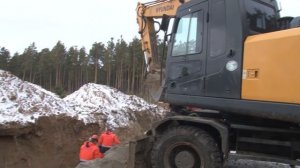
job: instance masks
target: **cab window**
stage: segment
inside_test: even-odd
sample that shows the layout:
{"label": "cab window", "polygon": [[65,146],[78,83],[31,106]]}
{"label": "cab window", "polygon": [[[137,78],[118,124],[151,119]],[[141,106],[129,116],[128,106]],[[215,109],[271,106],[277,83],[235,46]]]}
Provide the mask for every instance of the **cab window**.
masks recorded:
{"label": "cab window", "polygon": [[276,14],[276,13],[275,9],[271,6],[260,1],[256,0],[245,0],[247,19],[247,20],[250,30],[258,33],[264,33],[273,31],[277,29]]}
{"label": "cab window", "polygon": [[203,11],[197,11],[199,12],[192,13],[188,15],[182,16],[178,22],[178,23],[175,35],[172,52],[172,56],[178,56],[190,54],[200,53],[202,49],[202,45],[203,17]]}

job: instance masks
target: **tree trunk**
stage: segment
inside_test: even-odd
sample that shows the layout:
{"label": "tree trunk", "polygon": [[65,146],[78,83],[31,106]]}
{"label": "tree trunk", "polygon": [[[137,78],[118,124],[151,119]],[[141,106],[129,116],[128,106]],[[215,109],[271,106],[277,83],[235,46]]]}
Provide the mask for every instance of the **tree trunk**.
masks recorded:
{"label": "tree trunk", "polygon": [[49,86],[50,86],[49,90],[52,91],[52,72],[50,73],[50,77],[49,84],[50,82]]}
{"label": "tree trunk", "polygon": [[23,75],[22,80],[24,81],[25,80],[26,72],[27,71],[23,70]]}
{"label": "tree trunk", "polygon": [[133,52],[132,59],[132,67],[130,68],[132,68],[131,83],[131,92],[133,93],[134,92],[135,82],[135,70],[136,72],[135,67],[136,67],[135,64],[135,55]]}
{"label": "tree trunk", "polygon": [[97,69],[98,65],[95,61],[95,65],[94,69],[95,67],[94,75],[95,73],[94,78],[94,83],[97,83],[97,71],[98,67]]}

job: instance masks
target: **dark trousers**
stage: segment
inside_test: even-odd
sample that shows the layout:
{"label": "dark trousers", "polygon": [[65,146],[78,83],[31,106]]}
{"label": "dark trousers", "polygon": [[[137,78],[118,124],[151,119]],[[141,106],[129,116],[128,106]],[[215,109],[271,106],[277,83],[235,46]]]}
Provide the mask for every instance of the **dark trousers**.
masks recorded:
{"label": "dark trousers", "polygon": [[100,152],[104,154],[106,151],[110,149],[109,147],[99,146],[99,148]]}

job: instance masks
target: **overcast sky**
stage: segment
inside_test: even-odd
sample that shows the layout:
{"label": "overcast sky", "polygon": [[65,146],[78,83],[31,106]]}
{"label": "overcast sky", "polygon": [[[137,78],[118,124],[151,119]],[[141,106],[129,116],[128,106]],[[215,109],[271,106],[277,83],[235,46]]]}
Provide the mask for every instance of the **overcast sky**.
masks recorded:
{"label": "overcast sky", "polygon": [[[138,36],[138,28],[136,22],[135,8],[138,0],[0,0],[0,46],[8,49],[12,53],[17,52],[21,53],[34,41],[38,50],[45,48],[52,48],[59,39],[64,43],[66,47],[75,46],[81,47],[83,46],[89,49],[94,42],[101,42],[106,43],[112,37],[119,39],[121,34],[126,41],[130,41],[134,36]],[[296,16],[300,16],[300,0],[280,0],[282,8],[282,15]],[[150,0],[141,0],[141,2],[147,2]]]}

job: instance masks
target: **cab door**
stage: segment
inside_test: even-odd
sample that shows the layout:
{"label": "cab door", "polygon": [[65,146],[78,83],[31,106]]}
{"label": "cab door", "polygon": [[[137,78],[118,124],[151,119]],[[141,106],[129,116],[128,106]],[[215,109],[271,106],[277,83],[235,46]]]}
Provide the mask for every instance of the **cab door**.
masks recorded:
{"label": "cab door", "polygon": [[204,95],[204,83],[206,55],[207,37],[207,23],[208,1],[207,0],[203,1],[195,1],[188,6],[185,6],[185,8],[179,8],[179,11],[177,13],[177,18],[174,25],[172,37],[171,42],[172,42],[168,52],[166,81],[167,89],[167,94],[195,95]]}

